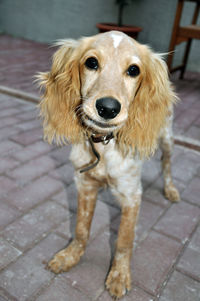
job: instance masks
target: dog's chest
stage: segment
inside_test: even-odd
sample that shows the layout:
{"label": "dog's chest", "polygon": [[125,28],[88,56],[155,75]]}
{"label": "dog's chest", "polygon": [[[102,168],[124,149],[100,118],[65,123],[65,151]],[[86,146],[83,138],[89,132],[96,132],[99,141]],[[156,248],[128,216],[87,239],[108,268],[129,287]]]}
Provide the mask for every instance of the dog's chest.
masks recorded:
{"label": "dog's chest", "polygon": [[[138,164],[131,154],[130,154],[123,158],[122,154],[118,150],[115,144],[115,140],[113,139],[106,145],[99,143],[94,144],[95,148],[100,155],[100,160],[97,166],[89,171],[90,175],[94,178],[99,181],[107,182],[111,182],[116,180],[124,175],[130,174],[131,177],[132,171],[136,169]],[[95,160],[95,156],[91,150],[91,147],[88,142],[84,145],[79,145],[73,146],[71,156],[71,160],[74,164],[76,171],[88,165],[92,164]]]}

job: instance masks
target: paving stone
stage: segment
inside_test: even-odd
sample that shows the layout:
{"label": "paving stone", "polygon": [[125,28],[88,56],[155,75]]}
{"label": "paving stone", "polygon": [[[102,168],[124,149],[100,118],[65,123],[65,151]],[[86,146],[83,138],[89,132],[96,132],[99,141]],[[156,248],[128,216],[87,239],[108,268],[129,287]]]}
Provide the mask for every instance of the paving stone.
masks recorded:
{"label": "paving stone", "polygon": [[35,301],[53,301],[57,300],[62,301],[78,301],[76,300],[82,301],[91,300],[88,296],[84,295],[76,289],[67,283],[66,279],[61,276],[58,276],[53,282],[40,296],[35,299]]}
{"label": "paving stone", "polygon": [[4,268],[13,261],[17,259],[22,253],[21,251],[17,249],[12,246],[6,241],[2,238],[0,238],[0,271],[3,267]]}
{"label": "paving stone", "polygon": [[8,172],[7,174],[18,183],[21,185],[23,185],[28,182],[42,176],[47,173],[51,170],[53,170],[55,166],[55,164],[53,160],[47,156],[43,156],[36,159],[31,160],[25,164],[18,167],[12,171]]}
{"label": "paving stone", "polygon": [[187,131],[186,131],[185,135],[191,138],[195,139],[199,141],[200,139],[200,127],[198,127],[194,125],[192,125],[192,127],[191,125]]}
{"label": "paving stone", "polygon": [[199,115],[199,111],[192,108],[190,108],[186,110],[176,118],[175,127],[176,128],[182,129],[183,133],[195,120]]}
{"label": "paving stone", "polygon": [[[134,287],[133,286],[131,290],[124,298],[123,296],[122,301],[153,301],[153,300],[152,296],[149,295],[143,291],[138,288]],[[113,301],[113,299],[107,291],[105,291],[97,301]]]}
{"label": "paving stone", "polygon": [[150,293],[157,295],[162,285],[165,281],[169,272],[171,271],[172,267],[176,260],[181,250],[181,244],[173,240],[158,233],[150,232],[147,238],[139,244],[133,254],[133,283],[144,289]]}
{"label": "paving stone", "polygon": [[5,270],[0,274],[0,286],[4,289],[10,294],[16,298],[21,301],[30,300],[30,296],[37,291],[47,283],[54,277],[54,274],[47,270],[45,268],[44,262],[48,260],[52,257],[55,252],[57,248],[60,249],[64,247],[65,241],[61,238],[53,234],[45,239],[38,245],[24,255],[19,258],[16,262],[12,264]]}
{"label": "paving stone", "polygon": [[15,128],[11,126],[7,127],[5,127],[1,129],[0,130],[0,140],[7,140],[9,136],[11,139],[11,137],[16,135],[17,136],[19,134],[20,130]]}
{"label": "paving stone", "polygon": [[60,180],[64,182],[68,185],[71,184],[74,178],[74,169],[72,165],[72,164],[68,163],[70,164],[66,164],[56,169],[49,173],[50,176],[58,180]]}
{"label": "paving stone", "polygon": [[177,266],[178,269],[184,273],[199,281],[200,281],[200,260],[199,262],[200,254],[200,225],[195,232],[192,238],[192,239],[184,252]]}
{"label": "paving stone", "polygon": [[41,127],[41,122],[39,120],[35,119],[33,119],[33,120],[25,122],[18,123],[18,124],[14,126],[22,131],[25,131],[30,130]]}
{"label": "paving stone", "polygon": [[8,140],[4,140],[4,141],[0,143],[0,155],[1,157],[4,156],[10,155],[22,149],[22,146],[14,142]]}
{"label": "paving stone", "polygon": [[145,190],[144,195],[143,193],[142,199],[149,201],[147,200],[149,200],[154,203],[161,206],[165,207],[169,207],[171,203],[171,202],[164,197],[163,191],[162,191],[159,189],[154,187],[154,183],[152,186]]}
{"label": "paving stone", "polygon": [[30,212],[14,222],[4,229],[3,236],[9,241],[13,242],[22,249],[26,249],[32,244],[36,242],[52,228],[56,226],[69,217],[69,212],[58,204],[53,202],[47,202],[30,211]]}
{"label": "paving stone", "polygon": [[64,207],[69,208],[70,211],[75,212],[77,211],[77,191],[76,187],[74,183],[73,183],[66,187],[65,187],[59,192],[52,197],[52,201],[53,200],[63,205]]}
{"label": "paving stone", "polygon": [[[12,139],[13,141],[23,145],[26,146],[40,140],[42,140],[43,134],[42,128],[41,130],[40,128],[38,129],[39,128],[35,129],[24,132],[21,133],[12,137]],[[1,132],[0,135],[1,137]]]}
{"label": "paving stone", "polygon": [[29,160],[31,160],[39,156],[47,153],[51,150],[51,146],[46,143],[42,142],[44,141],[39,141],[37,142],[32,144],[26,147],[25,147],[19,151],[16,152],[12,154],[12,156],[21,162],[25,162]]}
{"label": "paving stone", "polygon": [[154,204],[144,201],[142,201],[141,206],[138,222],[136,229],[136,241],[142,241],[146,237],[148,233],[151,228],[156,222],[163,213],[164,211],[164,209],[159,206],[155,206]]}
{"label": "paving stone", "polygon": [[[78,289],[83,293],[91,297],[92,300],[95,299],[103,292],[104,288],[104,283],[106,275],[106,271],[97,265],[90,262],[82,262],[82,264],[79,264],[68,273],[64,275],[66,278],[71,280],[71,285]],[[108,265],[107,270],[109,267]]]}
{"label": "paving stone", "polygon": [[7,301],[7,300],[0,296],[0,301]]}
{"label": "paving stone", "polygon": [[0,176],[0,185],[1,197],[8,193],[8,192],[14,188],[18,187],[17,186],[14,180],[9,179],[9,178],[4,176]]}
{"label": "paving stone", "polygon": [[[113,220],[119,212],[116,208],[110,206],[100,201],[97,201],[97,203],[91,227],[90,240],[94,239],[101,231],[109,225],[112,225]],[[63,223],[56,229],[56,233],[59,233],[66,236],[68,239],[74,236],[76,223],[76,214],[73,214],[67,221]]]}
{"label": "paving stone", "polygon": [[200,166],[197,170],[196,176],[197,175],[199,178],[200,176]]}
{"label": "paving stone", "polygon": [[0,118],[8,117],[13,115],[17,115],[20,111],[20,109],[16,107],[9,107],[11,108],[4,109],[0,111]]}
{"label": "paving stone", "polygon": [[[26,92],[30,92],[39,95],[39,90],[36,84],[29,84],[33,82],[33,77],[38,71],[45,71],[49,70],[51,61],[51,56],[55,51],[55,49],[49,48],[48,45],[38,43],[34,42],[31,42],[23,40],[21,47],[16,47],[16,38],[13,43],[11,41],[4,50],[2,48],[2,36],[1,39],[1,84],[3,85],[10,86],[16,89],[16,88],[25,90]],[[15,43],[15,47],[11,46]]]}
{"label": "paving stone", "polygon": [[183,243],[188,240],[188,239],[190,235],[193,231],[199,220],[200,214],[200,209],[197,207],[186,203],[182,201],[183,202],[181,202],[177,204],[173,204],[166,213],[160,220],[156,225],[155,228],[156,230],[174,237],[181,241]]}
{"label": "paving stone", "polygon": [[200,227],[199,225],[193,236],[191,240],[189,245],[192,249],[197,251],[200,252]]}
{"label": "paving stone", "polygon": [[28,121],[36,119],[39,115],[38,116],[38,111],[34,105],[33,107],[29,112],[23,113],[18,114],[17,117],[18,118],[23,121]]}
{"label": "paving stone", "polygon": [[27,101],[23,99],[17,98],[15,98],[16,103],[19,103],[18,109],[19,108],[21,113],[28,113],[34,110],[37,112],[38,112],[37,106],[35,106],[35,104],[31,102]]}
{"label": "paving stone", "polygon": [[114,196],[112,194],[110,190],[111,189],[104,189],[100,190],[100,191],[98,195],[98,198],[102,201],[109,204],[109,205],[113,206],[117,208],[120,208],[120,206],[118,202]]}
{"label": "paving stone", "polygon": [[196,280],[200,281],[200,252],[197,251],[192,249],[193,248],[188,247],[185,251],[179,262],[177,267],[180,271],[184,272],[192,277],[198,279]]}
{"label": "paving stone", "polygon": [[200,281],[200,262],[199,257],[200,259],[200,225],[195,232],[192,238],[192,239],[184,252],[177,266],[179,268],[178,269],[194,278],[195,278]]}
{"label": "paving stone", "polygon": [[50,153],[50,156],[56,160],[60,164],[65,164],[69,162],[69,157],[71,150],[71,146],[69,145],[64,146],[59,148],[58,147]]}
{"label": "paving stone", "polygon": [[186,183],[192,179],[195,174],[197,170],[200,165],[200,155],[196,152],[194,153],[190,151],[186,150],[184,154],[179,157],[174,164],[173,168],[172,173],[173,178],[176,178]]}
{"label": "paving stone", "polygon": [[91,234],[91,238],[94,238],[101,230],[107,226],[111,227],[112,223],[115,218],[119,213],[119,210],[102,202],[98,200],[97,199],[97,203],[94,215],[92,222]]}
{"label": "paving stone", "polygon": [[19,162],[11,157],[5,157],[1,160],[0,161],[0,174],[2,174],[10,170],[11,169],[13,169],[19,165]]}
{"label": "paving stone", "polygon": [[65,221],[60,224],[54,231],[57,234],[65,237],[66,239],[66,245],[68,245],[71,239],[74,238],[75,234],[76,216],[75,214],[69,214],[69,218]]}
{"label": "paving stone", "polygon": [[[160,194],[164,197],[164,184],[163,177],[159,177],[150,187],[152,189],[158,190]],[[183,191],[187,186],[188,183],[185,183],[175,178],[173,178],[173,182],[175,186],[178,190],[180,194],[181,197]],[[156,198],[154,201],[155,202],[156,202]],[[153,199],[151,200],[153,201]]]}
{"label": "paving stone", "polygon": [[[111,239],[109,231],[105,231],[92,242],[88,247],[85,254],[81,259],[78,265],[76,266],[67,273],[62,274],[66,279],[70,280],[72,285],[79,290],[89,296],[93,300],[99,296],[104,290],[104,284],[107,273],[109,269],[111,257],[111,249],[110,242],[111,244],[110,238]],[[112,238],[116,238],[113,234]]]}
{"label": "paving stone", "polygon": [[195,120],[194,124],[199,127],[200,125],[200,117],[199,117]]}
{"label": "paving stone", "polygon": [[0,128],[2,128],[8,126],[14,125],[18,123],[19,123],[19,119],[15,118],[17,117],[12,116],[11,117],[7,117],[1,118]]}
{"label": "paving stone", "polygon": [[[22,211],[26,211],[35,205],[36,205],[47,199],[48,199],[54,194],[59,191],[63,188],[63,184],[56,180],[46,176],[43,177],[27,185],[22,188],[14,189],[9,193],[5,196],[5,201],[7,200],[8,201]],[[11,186],[13,187],[13,183]]]}
{"label": "paving stone", "polygon": [[159,299],[159,301],[199,301],[200,299],[200,283],[176,271],[175,271],[167,284],[167,285],[162,295]]}
{"label": "paving stone", "polygon": [[200,179],[195,177],[194,177],[186,188],[182,195],[183,199],[195,204],[200,205]]}
{"label": "paving stone", "polygon": [[18,106],[19,104],[19,99],[16,98],[9,95],[5,94],[2,93],[1,95],[0,104],[0,108],[2,109]]}
{"label": "paving stone", "polygon": [[21,214],[16,208],[12,208],[8,203],[1,201],[0,202],[0,229],[2,229],[11,222],[15,220]]}
{"label": "paving stone", "polygon": [[144,181],[148,183],[149,185],[154,181],[155,181],[157,177],[158,177],[161,172],[161,169],[160,162],[153,160],[146,160],[142,168],[142,182]]}

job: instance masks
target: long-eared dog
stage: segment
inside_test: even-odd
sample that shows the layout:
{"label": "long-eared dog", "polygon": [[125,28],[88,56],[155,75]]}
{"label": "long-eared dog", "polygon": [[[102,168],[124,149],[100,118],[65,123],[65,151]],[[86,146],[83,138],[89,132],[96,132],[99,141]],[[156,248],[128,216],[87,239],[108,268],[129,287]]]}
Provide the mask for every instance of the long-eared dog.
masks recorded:
{"label": "long-eared dog", "polygon": [[170,166],[170,159],[173,143],[172,129],[173,107],[177,100],[176,96],[169,81],[166,65],[159,54],[152,52],[150,48],[137,42],[123,33],[113,31],[77,40],[63,40],[58,43],[59,48],[54,55],[51,71],[39,75],[40,82],[45,91],[40,107],[44,122],[44,136],[51,143],[54,139],[59,145],[68,142],[72,144],[71,160],[75,169],[75,179],[78,191],[78,207],[75,237],[69,246],[55,255],[48,265],[51,270],[56,273],[67,271],[79,262],[80,258],[84,253],[89,235],[98,189],[107,183],[121,206],[121,220],[119,228],[115,254],[111,268],[106,281],[106,286],[112,296],[119,298],[131,289],[131,280],[130,265],[136,224],[140,207],[142,191],[141,180],[141,169],[143,161],[152,155],[159,143],[163,154],[162,159],[162,165],[164,177],[164,191],[167,198],[172,201],[179,201],[179,194],[172,181]]}

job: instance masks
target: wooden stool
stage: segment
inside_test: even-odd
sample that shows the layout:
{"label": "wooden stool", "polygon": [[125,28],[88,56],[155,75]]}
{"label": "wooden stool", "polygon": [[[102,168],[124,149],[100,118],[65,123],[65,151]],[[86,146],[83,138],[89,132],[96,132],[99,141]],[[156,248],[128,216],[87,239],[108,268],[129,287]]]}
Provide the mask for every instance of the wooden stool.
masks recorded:
{"label": "wooden stool", "polygon": [[[200,0],[178,0],[177,8],[176,10],[176,14],[173,27],[171,39],[169,49],[169,53],[167,61],[168,69],[169,67],[169,72],[175,72],[173,71],[181,70],[180,77],[180,79],[183,79],[184,74],[186,67],[189,53],[191,46],[192,39],[200,39],[200,26],[196,24],[198,17],[200,5]],[[182,14],[183,6],[185,1],[196,2],[196,4],[193,16],[191,25],[185,26],[180,26],[180,23]],[[183,42],[187,42],[182,62],[182,64],[176,67],[172,68],[172,64],[174,53],[175,46]]]}

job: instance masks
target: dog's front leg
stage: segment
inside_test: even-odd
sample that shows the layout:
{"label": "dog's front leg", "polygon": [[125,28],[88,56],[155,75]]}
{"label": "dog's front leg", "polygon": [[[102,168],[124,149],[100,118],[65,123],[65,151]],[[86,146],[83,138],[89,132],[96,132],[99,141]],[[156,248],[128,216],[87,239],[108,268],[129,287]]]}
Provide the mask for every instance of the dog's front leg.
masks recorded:
{"label": "dog's front leg", "polygon": [[135,230],[135,228],[137,221],[141,199],[141,197],[137,195],[134,200],[132,206],[122,206],[122,212],[120,225],[118,234],[118,238],[116,247],[116,251],[110,272],[109,273],[106,282],[106,286],[112,296],[119,298],[126,294],[131,288],[131,276],[130,265],[133,246]]}
{"label": "dog's front leg", "polygon": [[55,273],[65,272],[78,263],[81,257],[84,253],[87,242],[89,236],[90,228],[95,207],[97,194],[98,190],[97,184],[89,179],[88,180],[86,175],[82,175],[81,181],[77,180],[78,196],[78,200],[77,221],[75,235],[74,239],[67,248],[62,250],[55,255],[53,259],[49,262],[48,266],[50,270],[51,270]]}

